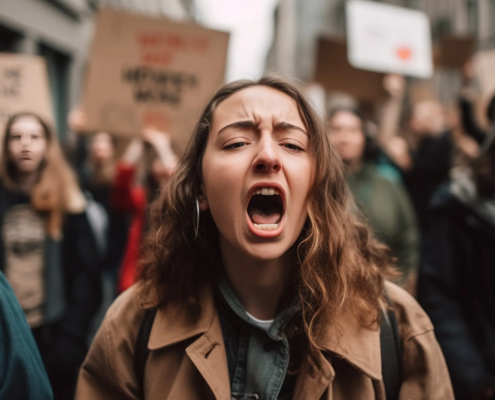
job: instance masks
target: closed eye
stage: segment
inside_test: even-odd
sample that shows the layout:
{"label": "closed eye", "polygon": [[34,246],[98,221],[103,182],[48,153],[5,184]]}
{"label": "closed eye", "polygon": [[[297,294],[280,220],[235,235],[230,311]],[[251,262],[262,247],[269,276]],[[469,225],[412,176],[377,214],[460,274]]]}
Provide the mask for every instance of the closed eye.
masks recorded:
{"label": "closed eye", "polygon": [[281,146],[283,146],[293,151],[303,151],[303,147],[302,149],[301,147],[291,143],[285,143]]}
{"label": "closed eye", "polygon": [[224,150],[235,149],[245,146],[248,143],[242,142],[237,142],[223,147]]}

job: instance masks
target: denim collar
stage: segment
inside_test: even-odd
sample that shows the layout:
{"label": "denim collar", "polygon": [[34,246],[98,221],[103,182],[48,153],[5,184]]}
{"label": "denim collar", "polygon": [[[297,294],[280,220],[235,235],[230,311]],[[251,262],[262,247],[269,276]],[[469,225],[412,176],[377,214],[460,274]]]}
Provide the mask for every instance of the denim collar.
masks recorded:
{"label": "denim collar", "polygon": [[[217,287],[224,300],[235,314],[242,320],[251,326],[257,329],[262,330],[246,313],[241,303],[227,279],[223,271],[220,271],[217,276]],[[283,331],[283,326],[296,311],[300,308],[299,304],[295,302],[295,303],[285,309],[277,315],[269,329],[266,332],[269,337],[276,341],[281,341],[285,337]]]}

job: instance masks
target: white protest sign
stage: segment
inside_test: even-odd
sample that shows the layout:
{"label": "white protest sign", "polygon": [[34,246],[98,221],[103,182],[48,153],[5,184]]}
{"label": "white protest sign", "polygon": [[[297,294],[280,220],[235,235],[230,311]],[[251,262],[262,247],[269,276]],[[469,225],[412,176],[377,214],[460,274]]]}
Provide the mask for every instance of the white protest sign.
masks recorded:
{"label": "white protest sign", "polygon": [[424,78],[430,77],[433,72],[430,26],[427,16],[421,12],[390,5],[360,0],[349,0],[346,5],[348,44],[348,55],[349,61],[354,67],[379,72],[396,73]]}

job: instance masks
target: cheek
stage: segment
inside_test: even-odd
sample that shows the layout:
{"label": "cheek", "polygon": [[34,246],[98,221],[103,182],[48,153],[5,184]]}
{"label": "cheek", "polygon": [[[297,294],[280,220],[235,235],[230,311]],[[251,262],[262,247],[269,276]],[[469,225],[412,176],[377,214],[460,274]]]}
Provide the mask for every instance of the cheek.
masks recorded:
{"label": "cheek", "polygon": [[313,162],[308,159],[297,163],[291,163],[287,171],[288,182],[290,186],[291,195],[293,203],[291,209],[292,215],[296,217],[298,221],[305,221],[307,216],[307,202],[310,189],[314,174]]}
{"label": "cheek", "polygon": [[218,227],[221,228],[220,225],[225,225],[226,227],[233,222],[233,215],[239,211],[241,197],[243,177],[244,173],[239,163],[227,162],[220,157],[209,157],[205,155],[205,159],[203,163],[203,174],[204,188],[209,208]]}
{"label": "cheek", "polygon": [[46,142],[44,141],[39,141],[34,147],[33,151],[36,155],[39,160],[43,159],[45,155],[46,151]]}
{"label": "cheek", "polygon": [[9,141],[7,145],[7,148],[10,158],[16,158],[20,152],[20,147],[19,142],[13,141]]}

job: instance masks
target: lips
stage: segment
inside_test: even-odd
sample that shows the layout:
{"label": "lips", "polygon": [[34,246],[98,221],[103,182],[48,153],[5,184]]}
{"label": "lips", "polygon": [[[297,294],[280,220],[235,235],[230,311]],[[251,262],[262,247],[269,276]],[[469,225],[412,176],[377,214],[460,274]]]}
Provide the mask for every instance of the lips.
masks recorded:
{"label": "lips", "polygon": [[282,231],[285,209],[286,200],[285,191],[280,185],[275,183],[261,182],[252,186],[248,193],[249,202],[246,210],[248,223],[251,232],[260,237],[274,237],[279,235]]}

